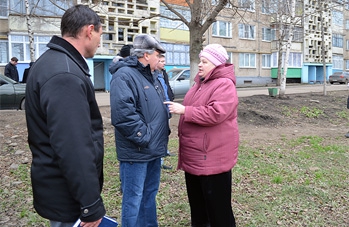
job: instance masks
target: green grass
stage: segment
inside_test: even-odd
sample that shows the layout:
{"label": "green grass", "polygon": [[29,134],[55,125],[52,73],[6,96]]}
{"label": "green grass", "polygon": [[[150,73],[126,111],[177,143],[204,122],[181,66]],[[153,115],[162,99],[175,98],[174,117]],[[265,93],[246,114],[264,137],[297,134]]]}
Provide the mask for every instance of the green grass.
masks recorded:
{"label": "green grass", "polygon": [[[293,139],[283,138],[273,144],[262,144],[250,146],[249,141],[241,141],[238,164],[233,168],[232,203],[238,226],[349,226],[349,208],[348,204],[349,198],[349,179],[348,175],[349,145],[338,145],[337,141],[329,141],[324,138],[313,136],[306,136]],[[165,157],[165,164],[173,166],[174,170],[162,170],[160,189],[157,198],[159,226],[190,226],[190,210],[187,199],[183,172],[175,170],[178,157],[174,156]],[[4,188],[0,189],[1,195],[1,212],[11,209],[19,221],[25,222],[24,226],[48,226],[47,221],[38,216],[32,208],[32,199],[29,175],[29,164],[21,166],[10,174],[21,183],[9,187],[15,190]],[[121,200],[119,174],[119,165],[117,160],[112,136],[107,136],[105,150],[105,181],[103,193],[104,202],[107,210],[107,214],[120,220]],[[179,142],[175,139],[170,139],[169,148],[172,153],[177,153]]]}

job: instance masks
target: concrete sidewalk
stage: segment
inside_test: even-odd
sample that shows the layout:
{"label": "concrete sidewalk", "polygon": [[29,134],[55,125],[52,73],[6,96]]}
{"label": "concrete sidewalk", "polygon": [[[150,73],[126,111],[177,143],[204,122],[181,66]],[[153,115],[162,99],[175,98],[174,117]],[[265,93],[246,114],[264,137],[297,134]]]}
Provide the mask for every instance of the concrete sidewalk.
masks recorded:
{"label": "concrete sidewalk", "polygon": [[[305,85],[288,85],[286,88],[286,94],[307,93],[311,92],[318,93],[322,93],[324,89],[324,85],[322,84],[307,85],[309,84]],[[269,95],[269,93],[268,88],[272,88],[270,87],[247,87],[249,88],[243,87],[245,88],[237,88],[238,96],[241,97],[246,97],[254,95]],[[110,104],[110,93],[106,92],[96,92],[96,96],[97,102],[99,106],[109,106]],[[349,90],[347,85],[340,85],[336,84],[334,85],[326,85],[326,91],[348,90],[349,94]],[[178,99],[179,101],[183,99]]]}

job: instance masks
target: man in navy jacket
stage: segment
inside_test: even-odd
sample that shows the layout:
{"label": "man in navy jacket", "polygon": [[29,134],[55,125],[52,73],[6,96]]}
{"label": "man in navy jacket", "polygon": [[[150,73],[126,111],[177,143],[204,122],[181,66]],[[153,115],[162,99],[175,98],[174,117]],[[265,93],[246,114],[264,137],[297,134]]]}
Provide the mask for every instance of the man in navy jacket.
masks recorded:
{"label": "man in navy jacket", "polygon": [[166,155],[167,149],[169,130],[169,123],[168,125],[169,114],[167,107],[163,104],[164,98],[164,91],[160,83],[153,74],[156,66],[159,61],[160,54],[165,53],[164,49],[158,41],[153,37],[144,33],[135,37],[133,45],[134,49],[132,56],[120,60],[109,70],[113,75],[110,88],[111,116],[112,123],[115,128],[115,134],[117,157],[120,162],[120,176],[122,184],[123,199],[122,200],[122,226],[142,227],[147,226],[158,227],[156,208],[156,195],[158,191],[160,180],[160,159]]}

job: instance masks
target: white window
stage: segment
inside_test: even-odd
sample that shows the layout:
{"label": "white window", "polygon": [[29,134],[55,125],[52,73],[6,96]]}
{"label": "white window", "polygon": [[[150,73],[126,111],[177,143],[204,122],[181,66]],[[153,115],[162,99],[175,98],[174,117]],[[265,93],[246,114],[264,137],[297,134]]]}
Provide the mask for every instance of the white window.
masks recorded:
{"label": "white window", "polygon": [[269,14],[277,12],[279,3],[278,0],[262,0],[262,6],[261,4],[262,12],[262,13]]}
{"label": "white window", "polygon": [[271,54],[262,54],[262,68],[270,68],[271,66]]}
{"label": "white window", "polygon": [[222,21],[216,21],[218,22],[214,22],[212,26],[212,34],[215,36],[227,37],[231,38],[232,37],[231,24],[230,22]]}
{"label": "white window", "polygon": [[338,11],[334,10],[332,12],[332,22],[333,24],[338,26],[343,27],[343,12]]}
{"label": "white window", "polygon": [[239,56],[239,67],[242,68],[246,67],[249,68],[255,68],[256,66],[256,54],[250,53],[240,53]]}
{"label": "white window", "polygon": [[333,47],[338,47],[343,48],[343,36],[340,34],[333,34],[332,37],[332,43]]}
{"label": "white window", "polygon": [[0,40],[0,63],[7,63],[9,62],[8,51],[8,41],[6,40]]}
{"label": "white window", "polygon": [[[19,60],[20,61],[29,61],[31,60],[30,56],[29,37],[24,35],[11,35],[10,34],[9,39],[10,56],[16,56]],[[48,49],[46,46],[49,41],[50,41],[51,37],[52,36],[34,36],[34,41],[35,57],[36,59]]]}
{"label": "white window", "polygon": [[166,64],[171,65],[178,65],[189,66],[190,64],[190,60],[189,53],[190,49],[189,45],[172,44],[168,43],[162,43],[162,45],[166,51]]}
{"label": "white window", "polygon": [[254,11],[255,9],[255,4],[254,0],[238,0],[238,7],[243,10]]}
{"label": "white window", "polygon": [[349,30],[349,20],[346,20],[346,26],[345,24],[346,30]]}
{"label": "white window", "polygon": [[229,58],[227,62],[231,63],[232,65],[233,63],[233,53],[231,52],[227,52],[229,57]]}
{"label": "white window", "polygon": [[240,24],[238,25],[239,29],[239,38],[250,39],[254,39],[255,35],[254,33],[255,27],[256,26],[244,24]]}
{"label": "white window", "polygon": [[346,70],[349,70],[349,60],[345,60],[346,66]]}
{"label": "white window", "polygon": [[[292,52],[290,52],[289,57],[288,67],[297,68],[301,68],[302,66],[302,53]],[[278,67],[278,54],[279,53],[276,52],[272,53],[272,64],[271,62],[272,67]],[[282,66],[285,58],[285,53],[283,53],[282,60],[283,61],[282,64]]]}
{"label": "white window", "polygon": [[332,60],[333,58],[333,69],[336,69],[343,70],[343,56],[341,55],[333,55]]}
{"label": "white window", "polygon": [[[33,9],[32,13],[36,15],[37,16],[62,16],[67,8],[71,7],[74,3],[74,1],[72,0],[56,0],[54,1],[55,5],[52,4],[51,0],[42,0],[38,1],[29,1],[30,9]],[[26,1],[10,1],[10,9],[11,13],[12,11],[17,13],[24,14],[26,13],[25,2]]]}
{"label": "white window", "polygon": [[7,17],[8,15],[8,0],[0,0],[0,17]]}
{"label": "white window", "polygon": [[[185,30],[189,30],[189,29],[183,22],[176,20],[172,20],[165,18],[160,18],[160,27],[174,29]],[[166,6],[160,6],[160,14],[169,18],[176,18],[177,16],[169,10],[168,10]],[[191,15],[189,10],[179,9],[175,9],[189,21],[191,20]]]}
{"label": "white window", "polygon": [[264,41],[268,41],[275,40],[276,38],[276,33],[275,29],[266,28],[262,28],[262,40]]}

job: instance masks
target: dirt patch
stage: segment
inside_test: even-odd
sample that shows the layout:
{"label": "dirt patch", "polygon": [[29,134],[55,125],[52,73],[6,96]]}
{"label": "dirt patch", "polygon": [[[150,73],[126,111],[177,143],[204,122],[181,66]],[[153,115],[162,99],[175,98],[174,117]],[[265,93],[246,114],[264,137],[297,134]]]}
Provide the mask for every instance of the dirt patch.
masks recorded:
{"label": "dirt patch", "polygon": [[[270,144],[282,138],[294,138],[302,136],[306,136],[315,135],[327,138],[329,140],[336,138],[344,138],[338,142],[347,146],[349,142],[344,136],[349,130],[349,111],[346,107],[346,102],[348,95],[348,91],[333,91],[324,96],[320,93],[293,94],[283,98],[275,98],[264,95],[259,95],[239,98],[239,112],[238,119],[241,142],[247,143],[251,146],[263,144]],[[20,111],[11,110],[7,111],[0,111],[0,160],[1,188],[5,190],[11,190],[11,187],[20,179],[12,179],[11,172],[14,169],[20,164],[25,164],[30,165],[31,157],[27,142],[27,134],[25,116],[25,111]],[[110,123],[110,107],[102,107],[100,108],[104,121],[105,134],[113,135],[113,127]],[[0,219],[0,224],[24,224],[17,221],[18,216],[16,207],[11,207],[6,216],[7,220],[3,220],[4,216]],[[178,115],[174,115],[171,120],[171,138],[177,138],[177,133]],[[31,199],[27,198],[29,204]]]}

